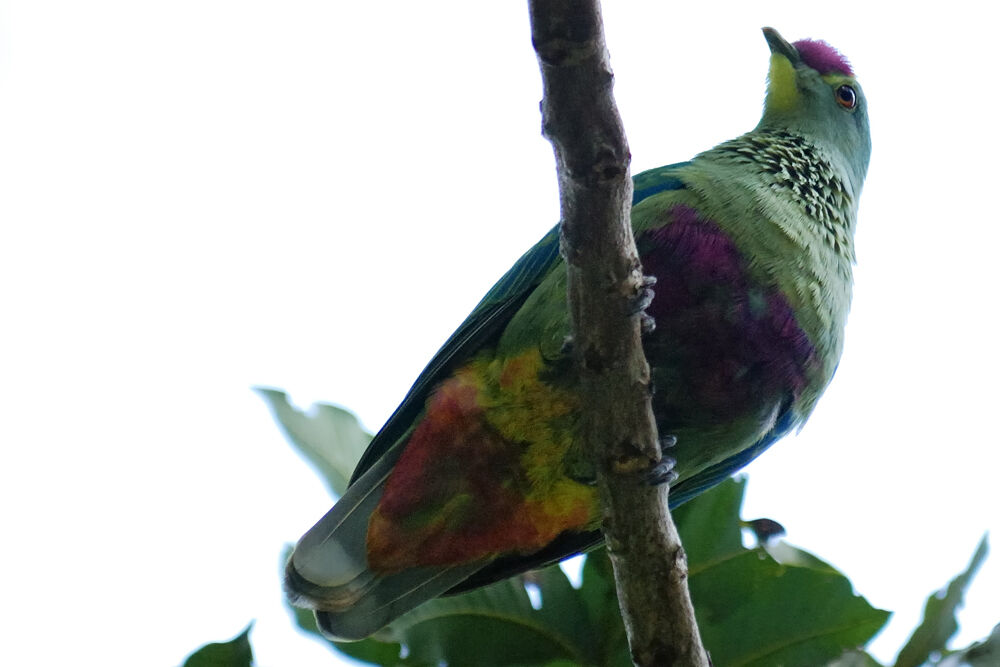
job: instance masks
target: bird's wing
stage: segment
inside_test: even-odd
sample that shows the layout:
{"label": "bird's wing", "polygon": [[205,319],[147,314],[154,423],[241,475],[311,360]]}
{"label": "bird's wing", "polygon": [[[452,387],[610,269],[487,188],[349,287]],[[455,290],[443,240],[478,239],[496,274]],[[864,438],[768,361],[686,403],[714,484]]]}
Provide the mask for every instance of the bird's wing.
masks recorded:
{"label": "bird's wing", "polygon": [[[561,260],[559,253],[559,229],[558,224],[517,261],[514,265],[491,289],[466,319],[440,349],[421,373],[402,402],[372,441],[360,460],[351,478],[352,484],[407,433],[422,410],[429,393],[448,373],[498,337],[525,300]],[[633,205],[646,198],[662,191],[684,189],[684,184],[675,174],[677,168],[688,165],[684,162],[646,171],[634,177]]]}
{"label": "bird's wing", "polygon": [[559,229],[557,225],[515,263],[513,267],[496,283],[466,319],[439,350],[421,373],[402,402],[372,441],[360,460],[351,479],[352,484],[402,437],[406,434],[422,410],[430,391],[456,367],[465,362],[480,349],[494,341],[533,290],[559,262]]}
{"label": "bird's wing", "polygon": [[634,206],[643,200],[656,194],[667,191],[680,190],[687,188],[684,182],[678,175],[678,170],[691,164],[690,162],[683,162],[652,169],[643,172],[633,177],[633,194],[632,205]]}

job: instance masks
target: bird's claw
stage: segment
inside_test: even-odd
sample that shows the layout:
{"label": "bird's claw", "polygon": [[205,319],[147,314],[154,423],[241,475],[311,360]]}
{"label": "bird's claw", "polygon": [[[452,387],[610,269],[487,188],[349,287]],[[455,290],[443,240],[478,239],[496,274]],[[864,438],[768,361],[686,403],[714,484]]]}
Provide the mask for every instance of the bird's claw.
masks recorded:
{"label": "bird's claw", "polygon": [[[645,477],[646,481],[651,485],[671,484],[678,478],[678,474],[675,470],[677,460],[672,456],[661,454],[660,460],[646,472]],[[659,444],[661,451],[675,447],[678,441],[675,435],[668,434],[660,436]]]}
{"label": "bird's claw", "polygon": [[657,326],[654,318],[645,312],[655,297],[655,293],[652,287],[656,282],[656,276],[643,276],[638,292],[631,298],[628,307],[628,316],[638,315],[640,319],[640,331],[642,335],[647,335],[653,332]]}
{"label": "bird's claw", "polygon": [[[642,480],[651,485],[671,484],[679,477],[675,469],[677,463],[676,458],[661,453],[660,461],[646,469],[632,467],[628,470],[619,471],[640,475]],[[597,482],[597,471],[592,462],[577,451],[571,450],[565,460],[565,475],[575,482],[589,486],[595,486]],[[674,447],[679,439],[673,435],[662,435],[659,441],[660,449],[665,450]]]}
{"label": "bird's claw", "polygon": [[655,293],[652,287],[657,281],[656,276],[643,276],[640,286],[636,294],[630,300],[628,308],[628,314],[633,315],[641,313],[652,303]]}
{"label": "bird's claw", "polygon": [[651,485],[655,486],[663,484],[670,484],[678,478],[678,474],[674,469],[677,463],[675,458],[664,455],[657,464],[648,470],[645,476],[647,482]]}
{"label": "bird's claw", "polygon": [[656,327],[656,320],[645,312],[640,312],[640,331],[642,335],[647,335],[653,332]]}

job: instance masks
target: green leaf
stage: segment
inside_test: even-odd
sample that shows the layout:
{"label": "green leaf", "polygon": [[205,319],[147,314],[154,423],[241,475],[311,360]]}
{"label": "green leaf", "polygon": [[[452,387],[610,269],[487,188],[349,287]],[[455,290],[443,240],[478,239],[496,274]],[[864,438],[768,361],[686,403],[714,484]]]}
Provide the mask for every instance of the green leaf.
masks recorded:
{"label": "green leaf", "polygon": [[767,553],[779,563],[787,565],[793,565],[831,573],[840,573],[834,567],[809,552],[797,548],[782,540],[768,544],[763,547]]}
{"label": "green leaf", "polygon": [[955,615],[957,608],[962,604],[965,591],[988,553],[987,536],[984,535],[977,548],[967,569],[952,580],[946,588],[931,595],[926,601],[923,620],[901,650],[896,660],[895,667],[917,667],[927,661],[932,654],[945,652],[947,641],[958,631],[958,625]]}
{"label": "green leaf", "polygon": [[324,479],[333,495],[342,496],[356,465],[373,436],[361,427],[355,415],[344,409],[330,404],[320,403],[314,404],[308,413],[301,411],[289,403],[286,393],[278,390],[258,387],[254,389],[265,399],[279,425],[291,444],[312,464]]}
{"label": "green leaf", "polygon": [[596,665],[596,647],[593,628],[581,595],[569,583],[564,574],[556,565],[531,574],[528,581],[538,586],[541,596],[541,608],[534,609],[525,588],[525,578],[509,579],[466,594],[433,600],[408,613],[380,632],[377,637],[401,643],[408,648],[407,657],[421,664],[439,665],[442,661],[452,667],[467,665],[490,667],[505,665],[542,665],[561,660],[568,660],[580,665]]}
{"label": "green leaf", "polygon": [[[716,667],[832,664],[841,667],[877,667],[879,663],[855,649],[865,644],[885,623],[889,613],[872,608],[864,599],[853,594],[850,582],[833,567],[809,553],[778,541],[767,546],[786,562],[780,563],[763,549],[746,549],[742,544],[739,512],[745,489],[745,478],[726,481],[673,512],[688,558],[690,588],[703,640]],[[603,552],[593,552],[587,556],[581,593],[598,634],[602,665],[631,665],[616,596],[610,563]]]}
{"label": "green leaf", "polygon": [[779,564],[764,552],[745,550],[740,554],[699,567],[696,563],[691,566],[690,589],[703,639],[717,667],[736,665],[821,665],[841,655],[847,650],[864,645],[887,621],[889,613],[872,608],[863,598],[854,595],[849,581],[842,574]]}
{"label": "green leaf", "polygon": [[696,563],[703,564],[744,551],[741,536],[741,523],[739,513],[745,491],[746,477],[739,477],[727,481],[705,492],[673,511],[672,516],[677,527],[690,566]]}
{"label": "green leaf", "polygon": [[189,656],[185,661],[183,667],[250,667],[253,661],[253,656],[249,638],[249,633],[252,626],[251,622],[242,633],[228,642],[207,644]]}
{"label": "green leaf", "polygon": [[[676,510],[674,515],[689,562],[689,586],[703,640],[716,667],[760,665],[823,665],[866,643],[886,623],[889,613],[872,608],[863,598],[854,595],[850,582],[836,569],[811,554],[776,540],[765,548],[750,550],[742,546],[739,512],[745,489],[745,477],[726,481]],[[783,563],[768,554],[773,551]]]}
{"label": "green leaf", "polygon": [[599,664],[611,667],[631,667],[633,663],[630,658],[628,642],[618,603],[612,565],[605,549],[601,548],[587,554],[583,569],[583,578],[580,591],[596,634],[596,641],[598,645]]}
{"label": "green leaf", "polygon": [[573,587],[560,567],[556,565],[524,575],[522,579],[538,587],[542,604],[533,614],[553,630],[569,640],[575,646],[574,653],[587,657],[592,663],[596,657],[597,644],[587,607],[579,591]]}
{"label": "green leaf", "polygon": [[938,664],[938,667],[995,667],[1000,664],[1000,624],[998,624],[986,639],[967,648],[950,654]]}

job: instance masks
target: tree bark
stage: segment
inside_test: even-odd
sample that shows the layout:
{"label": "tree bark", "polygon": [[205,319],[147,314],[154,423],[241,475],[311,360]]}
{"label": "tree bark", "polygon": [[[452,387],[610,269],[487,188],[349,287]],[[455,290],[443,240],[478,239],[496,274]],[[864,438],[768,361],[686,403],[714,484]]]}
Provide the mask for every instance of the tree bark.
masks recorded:
{"label": "tree bark", "polygon": [[646,286],[630,226],[632,189],[629,149],[612,93],[613,82],[598,0],[529,0],[532,36],[543,79],[543,135],[551,141],[556,156],[561,208],[561,247],[567,263],[573,351],[583,386],[583,444],[596,466],[605,537],[614,568],[618,595],[634,663],[643,667],[676,665],[706,667],[711,664],[701,642],[687,586],[687,561],[667,505],[668,485],[647,484],[646,475],[662,459],[650,402],[650,371],[641,346],[641,313],[637,312]]}

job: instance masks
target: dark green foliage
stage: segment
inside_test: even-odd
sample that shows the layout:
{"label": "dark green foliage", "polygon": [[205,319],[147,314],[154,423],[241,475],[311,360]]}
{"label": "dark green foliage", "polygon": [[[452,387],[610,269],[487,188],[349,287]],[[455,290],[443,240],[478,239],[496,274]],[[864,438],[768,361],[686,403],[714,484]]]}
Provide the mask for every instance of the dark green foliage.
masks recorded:
{"label": "dark green foliage", "polygon": [[266,401],[279,425],[293,447],[310,463],[323,479],[334,496],[343,495],[355,465],[373,436],[362,429],[356,417],[351,413],[337,406],[318,402],[306,413],[289,404],[286,392],[258,387],[256,391]]}
{"label": "dark green foliage", "polygon": [[594,634],[579,595],[559,568],[549,568],[531,575],[531,584],[537,587],[543,603],[539,609],[533,609],[522,578],[512,579],[463,595],[440,599],[417,608],[383,631],[385,637],[404,643],[409,649],[409,656],[431,664],[498,666],[544,664],[557,659],[569,659],[575,664],[594,664]]}
{"label": "dark green foliage", "polygon": [[249,624],[241,634],[228,642],[207,644],[189,656],[184,663],[184,667],[250,667],[253,661],[253,655],[249,639],[249,633],[253,624]]}
{"label": "dark green foliage", "polygon": [[873,608],[862,598],[853,594],[849,581],[842,575],[817,559],[791,547],[793,554],[804,554],[795,562],[780,563],[762,549],[748,550],[742,546],[738,513],[746,480],[733,480],[723,484],[674,513],[689,560],[691,593],[703,638],[717,666],[729,665],[822,664],[840,655],[846,650],[864,645],[885,623],[890,614]]}
{"label": "dark green foliage", "polygon": [[952,653],[939,663],[939,667],[995,667],[1000,664],[1000,625],[997,625],[986,639],[963,650]]}
{"label": "dark green foliage", "polygon": [[[573,588],[559,568],[548,568],[524,578],[515,578],[463,595],[439,599],[424,605],[404,616],[373,638],[351,643],[327,642],[332,646],[356,659],[383,665],[437,665],[443,661],[450,665],[543,665],[555,660],[567,659],[573,664],[596,664],[596,637],[578,590]],[[312,613],[294,608],[296,622],[305,631],[319,635]],[[544,604],[537,610],[533,608],[525,584],[536,586]],[[400,657],[403,643],[407,648],[405,658]]]}
{"label": "dark green foliage", "polygon": [[[743,548],[738,511],[746,482],[731,480],[700,497],[674,513],[689,557],[690,585],[703,637],[717,667],[729,665],[822,664],[866,643],[886,621],[889,613],[874,609],[852,592],[849,580],[818,559],[788,546],[787,552],[806,564],[780,563],[763,550]],[[603,550],[588,555],[581,589],[574,589],[560,569],[553,567],[463,595],[434,600],[405,615],[373,639],[336,647],[354,657],[379,664],[518,665],[548,665],[563,659],[574,665],[626,666],[631,664],[609,562]],[[533,609],[524,584],[538,586],[541,608]],[[316,632],[310,615],[296,614],[303,628]],[[405,659],[399,658],[402,645],[408,648]]]}
{"label": "dark green foliage", "polygon": [[[884,625],[889,613],[871,608],[863,598],[853,594],[849,581],[830,564],[769,534],[761,536],[765,544],[752,550],[743,546],[739,513],[746,482],[742,478],[725,482],[672,512],[688,556],[691,590],[700,629],[716,666],[821,665],[828,667],[882,667],[860,648]],[[373,638],[351,643],[336,643],[321,638],[311,611],[291,608],[296,622],[303,630],[353,659],[378,665],[410,667],[481,665],[518,667],[631,666],[609,558],[602,549],[589,555],[584,563],[582,587],[575,589],[557,566],[458,596],[434,600],[407,614]],[[294,446],[312,462],[334,492],[341,494],[357,457],[371,438],[348,411],[320,404],[305,414],[289,405],[283,391],[260,390]],[[928,598],[924,621],[901,651],[895,667],[987,667],[1000,664],[1000,625],[983,641],[959,651],[948,651],[945,644],[958,627],[954,616],[968,585],[987,553],[985,536],[967,568],[939,593]],[[207,645],[189,657],[184,667],[246,667],[252,663],[248,629],[230,642]],[[534,609],[525,586],[536,586],[542,605]]]}
{"label": "dark green foliage", "polygon": [[[883,667],[860,647],[870,640],[889,616],[851,593],[849,582],[826,562],[783,542],[764,549],[745,549],[732,530],[738,526],[735,511],[742,499],[745,480],[732,480],[674,512],[683,536],[694,551],[689,553],[690,584],[700,628],[716,667],[731,665],[825,665],[829,667]],[[587,556],[581,589],[573,589],[557,567],[532,574],[532,581],[540,588],[542,609],[531,609],[522,579],[509,580],[466,595],[432,601],[400,619],[376,639],[332,646],[357,659],[380,665],[493,665],[563,667],[578,665],[631,666],[609,559],[602,549]],[[968,568],[948,585],[947,593],[931,595],[924,621],[902,651],[895,667],[991,667],[1000,664],[1000,626],[986,639],[960,651],[947,651],[946,642],[957,627],[954,614],[961,596],[986,554],[985,537]],[[318,635],[312,613],[295,609],[296,620],[303,629]],[[410,648],[406,658],[399,658],[405,643]],[[924,658],[910,659],[921,651]]]}
{"label": "dark green foliage", "polygon": [[863,598],[854,595],[848,579],[824,563],[805,553],[794,562],[780,563],[764,550],[748,550],[742,546],[738,513],[746,480],[730,480],[673,513],[689,559],[689,585],[703,639],[716,665],[818,665],[835,658],[846,650],[862,646],[888,621],[889,612],[873,609]]}
{"label": "dark green foliage", "polygon": [[897,657],[895,667],[917,667],[923,664],[933,655],[943,652],[947,642],[958,630],[958,626],[955,614],[963,600],[965,592],[971,580],[985,559],[988,549],[986,536],[983,536],[967,569],[952,580],[945,589],[931,595],[926,601],[923,621],[914,632]]}
{"label": "dark green foliage", "polygon": [[589,555],[584,562],[582,584],[580,592],[593,626],[597,633],[598,664],[614,667],[631,667],[632,663],[629,656],[627,639],[619,608],[613,570],[607,554],[603,549]]}

